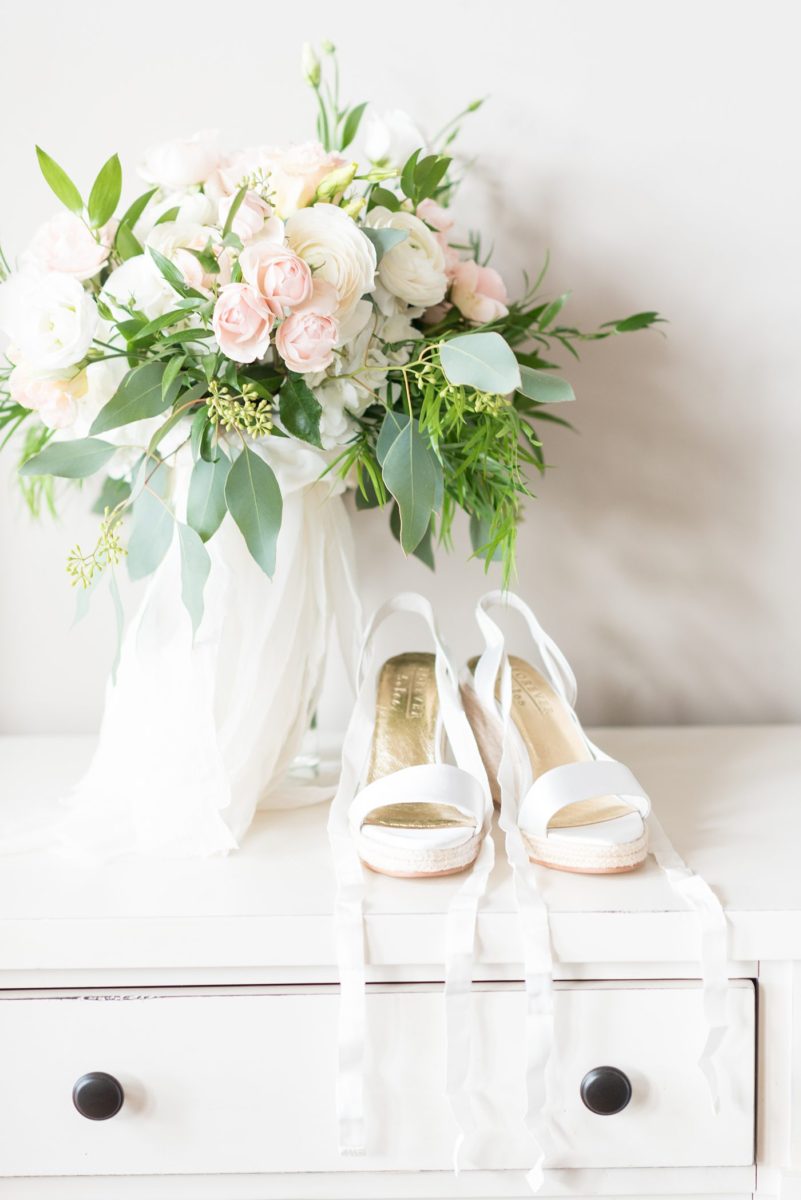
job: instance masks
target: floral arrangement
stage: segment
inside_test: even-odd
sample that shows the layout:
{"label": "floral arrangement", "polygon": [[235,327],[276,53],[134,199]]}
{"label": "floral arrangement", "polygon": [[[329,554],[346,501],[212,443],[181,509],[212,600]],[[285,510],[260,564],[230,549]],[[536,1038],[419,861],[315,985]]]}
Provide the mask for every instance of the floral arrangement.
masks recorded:
{"label": "floral arrangement", "polygon": [[[452,149],[462,118],[479,107],[478,101],[428,141],[402,113],[381,117],[341,102],[333,47],[325,43],[321,55],[304,50],[303,71],[317,101],[317,141],[224,152],[210,133],[163,145],[147,153],[139,171],[148,187],[117,217],[123,178],[116,154],[103,165],[86,199],[54,158],[36,148],[42,175],[65,209],[39,229],[13,271],[1,255],[0,327],[9,340],[0,374],[0,430],[19,449],[21,486],[33,511],[55,506],[56,482],[101,478],[96,507],[101,519],[98,543],[88,554],[76,546],[67,563],[73,581],[88,589],[104,570],[126,557],[132,578],[156,570],[176,534],[180,540],[183,598],[197,626],[210,559],[205,545],[229,513],[262,570],[272,575],[282,514],[282,491],[263,447],[284,438],[318,450],[321,473],[335,473],[357,488],[357,508],[389,506],[391,528],[404,550],[433,565],[433,541],[447,544],[456,510],[468,513],[475,553],[512,573],[520,502],[530,494],[527,474],[545,469],[540,431],[544,422],[566,423],[547,408],[574,395],[550,358],[553,347],[576,355],[576,344],[654,325],[658,314],[646,311],[586,334],[561,320],[566,299],[539,296],[544,270],[515,301],[483,253],[478,235],[458,236],[448,208],[463,174]],[[190,462],[188,493],[178,504],[174,475],[178,462]],[[365,153],[351,157],[358,137]]]}

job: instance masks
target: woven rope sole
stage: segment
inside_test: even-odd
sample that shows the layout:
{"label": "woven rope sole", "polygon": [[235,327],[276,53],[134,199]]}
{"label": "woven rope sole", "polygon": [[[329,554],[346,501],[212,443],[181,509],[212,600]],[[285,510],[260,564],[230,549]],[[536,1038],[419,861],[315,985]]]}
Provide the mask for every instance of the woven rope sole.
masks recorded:
{"label": "woven rope sole", "polygon": [[549,837],[544,839],[534,837],[521,830],[532,861],[557,869],[592,874],[618,873],[633,870],[645,860],[648,850],[647,830],[636,840],[619,845],[592,843]]}
{"label": "woven rope sole", "polygon": [[476,834],[459,846],[436,850],[417,850],[407,847],[395,847],[380,845],[361,835],[357,839],[358,852],[362,862],[376,872],[398,877],[435,876],[456,873],[470,866],[478,854],[482,839],[482,834]]}

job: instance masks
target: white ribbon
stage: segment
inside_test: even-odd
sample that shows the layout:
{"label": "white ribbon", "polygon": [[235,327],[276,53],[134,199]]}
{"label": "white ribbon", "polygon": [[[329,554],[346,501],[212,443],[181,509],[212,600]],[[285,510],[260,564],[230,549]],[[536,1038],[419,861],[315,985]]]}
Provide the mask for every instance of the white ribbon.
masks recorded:
{"label": "white ribbon", "polygon": [[446,923],[445,985],[446,1051],[446,1089],[459,1130],[453,1158],[457,1170],[460,1147],[474,1133],[475,1125],[467,1087],[472,1047],[470,1004],[477,912],[494,860],[494,846],[488,834],[492,812],[488,782],[472,730],[461,706],[456,673],[438,632],[430,605],[422,596],[405,592],[381,607],[368,625],[362,647],[357,698],[344,741],[340,784],[331,806],[328,828],[337,881],[334,915],[335,939],[341,979],[338,1042],[337,1112],[339,1152],[343,1155],[366,1154],[364,1087],[366,1024],[366,954],[364,920],[365,878],[349,822],[350,807],[364,775],[373,734],[378,672],[374,661],[373,638],[380,624],[393,613],[404,612],[420,616],[428,627],[435,644],[435,668],[441,721],[458,766],[472,775],[481,783],[485,800],[482,824],[483,843],[472,869],[450,903]]}

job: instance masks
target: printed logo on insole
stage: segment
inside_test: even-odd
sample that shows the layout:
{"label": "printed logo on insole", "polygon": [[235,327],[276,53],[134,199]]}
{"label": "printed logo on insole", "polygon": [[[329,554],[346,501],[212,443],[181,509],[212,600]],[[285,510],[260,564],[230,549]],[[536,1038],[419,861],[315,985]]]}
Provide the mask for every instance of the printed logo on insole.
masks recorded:
{"label": "printed logo on insole", "polygon": [[421,672],[417,667],[397,673],[393,680],[391,699],[391,710],[414,720],[421,719],[425,713],[426,682],[431,677],[428,671]]}

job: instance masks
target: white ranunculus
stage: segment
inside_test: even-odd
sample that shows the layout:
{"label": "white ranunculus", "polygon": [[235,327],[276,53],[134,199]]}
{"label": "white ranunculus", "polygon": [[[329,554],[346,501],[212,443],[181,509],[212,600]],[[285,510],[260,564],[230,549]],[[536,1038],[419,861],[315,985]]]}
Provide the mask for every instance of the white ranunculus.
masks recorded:
{"label": "white ranunculus", "polygon": [[409,115],[401,110],[392,110],[380,114],[368,109],[363,120],[362,128],[364,149],[367,157],[373,162],[401,167],[415,150],[426,146],[426,139]]}
{"label": "white ranunculus", "polygon": [[329,450],[341,445],[351,438],[355,425],[350,412],[359,410],[359,393],[350,381],[334,378],[326,381],[314,390],[322,409],[320,420],[320,436],[323,448]]}
{"label": "white ranunculus", "polygon": [[378,270],[379,279],[384,288],[405,303],[417,307],[428,308],[438,303],[444,298],[447,288],[447,279],[444,251],[436,236],[420,218],[406,211],[393,212],[379,205],[368,214],[367,223],[372,228],[389,228],[404,231],[407,236],[383,255]]}
{"label": "white ranunculus", "polygon": [[120,305],[127,305],[142,313],[150,320],[175,308],[176,295],[159,271],[149,254],[142,254],[128,259],[110,274],[103,288],[101,299],[124,320],[126,314]]}
{"label": "white ranunculus", "polygon": [[49,372],[76,365],[85,357],[98,326],[98,312],[95,302],[77,279],[59,272],[41,273],[31,268],[14,274],[0,286],[0,328],[8,337],[32,371]]}
{"label": "white ranunculus", "polygon": [[335,205],[319,203],[309,208],[302,209],[288,219],[285,230],[287,242],[296,253],[307,262],[317,279],[321,279],[333,286],[337,294],[336,318],[343,322],[353,313],[362,297],[372,289],[376,270],[376,254],[373,245],[350,217]]}
{"label": "white ranunculus", "polygon": [[214,172],[220,159],[217,131],[201,131],[186,139],[179,139],[156,146],[146,152],[144,160],[139,168],[139,174],[147,182],[168,190],[177,191],[205,182]]}

